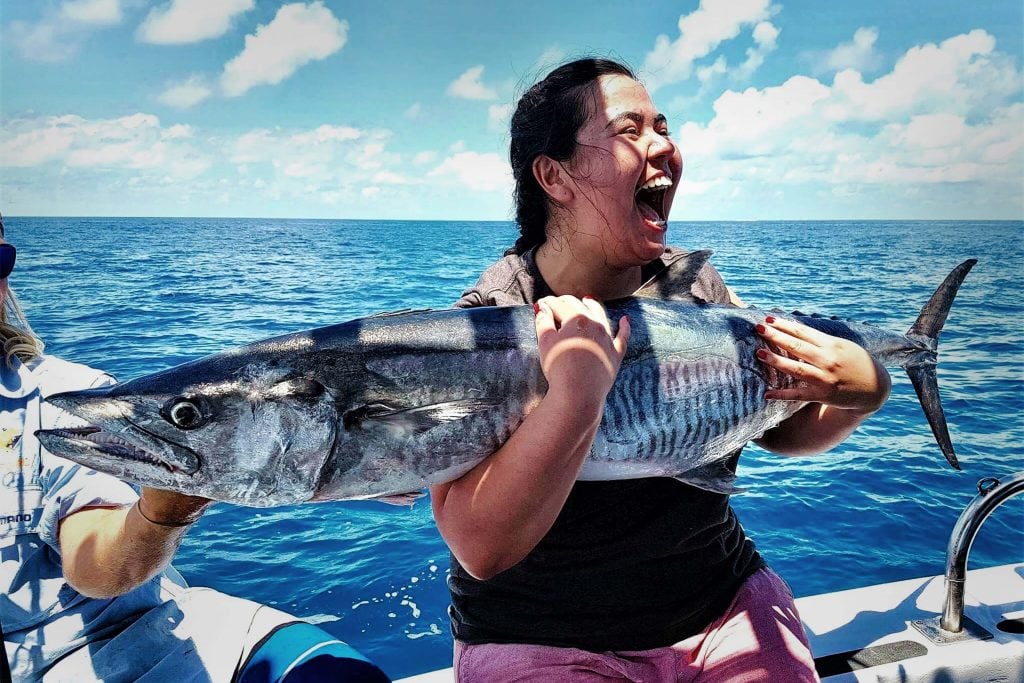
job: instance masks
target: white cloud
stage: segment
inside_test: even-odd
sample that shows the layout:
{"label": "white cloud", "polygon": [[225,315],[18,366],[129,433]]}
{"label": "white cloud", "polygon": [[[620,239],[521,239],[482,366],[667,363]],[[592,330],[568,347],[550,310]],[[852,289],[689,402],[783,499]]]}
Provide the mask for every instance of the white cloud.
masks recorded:
{"label": "white cloud", "polygon": [[197,74],[191,76],[184,81],[176,84],[169,85],[157,98],[160,102],[169,106],[181,109],[189,108],[208,98],[212,93],[211,87],[207,85],[205,78]]}
{"label": "white cloud", "polygon": [[555,67],[566,59],[566,53],[560,46],[551,46],[544,50],[535,62],[532,71],[538,73],[541,77],[545,75]]}
{"label": "white cloud", "polygon": [[413,164],[418,166],[427,164],[432,162],[437,158],[437,153],[433,151],[423,151],[416,154],[413,158]]}
{"label": "white cloud", "polygon": [[180,124],[164,128],[156,116],[140,113],[113,119],[89,120],[79,116],[69,115],[39,119],[17,119],[6,124],[0,130],[0,166],[35,167],[55,162],[63,164],[64,169],[103,168],[150,172],[182,178],[193,177],[205,171],[212,163],[210,159],[193,148],[187,141],[194,134],[191,128]]}
{"label": "white cloud", "polygon": [[746,50],[746,59],[732,74],[736,80],[746,80],[763,64],[766,56],[776,49],[776,41],[780,31],[770,22],[764,21],[757,24],[754,28],[752,35],[755,44]]}
{"label": "white cloud", "polygon": [[138,29],[138,39],[144,42],[159,44],[177,44],[192,43],[218,37],[225,34],[230,28],[233,18],[254,8],[254,0],[173,0],[169,3],[152,9]]}
{"label": "white cloud", "polygon": [[315,129],[305,132],[296,133],[289,138],[291,143],[302,147],[334,142],[345,142],[358,139],[364,135],[363,131],[349,126],[336,126],[324,124]]}
{"label": "white cloud", "polygon": [[61,5],[60,10],[62,16],[73,21],[89,24],[107,25],[120,23],[122,19],[120,0],[69,0]]}
{"label": "white cloud", "polygon": [[965,141],[969,129],[963,117],[955,114],[945,113],[914,116],[908,124],[897,126],[899,132],[895,135],[897,142],[910,147],[925,148],[945,147]]}
{"label": "white cloud", "polygon": [[[666,34],[658,36],[653,49],[646,55],[642,69],[645,82],[652,91],[665,84],[678,82],[687,78],[692,72],[696,61],[707,56],[723,42],[737,37],[746,26],[757,27],[771,17],[777,9],[769,0],[702,0],[698,8],[693,13],[681,15],[678,22],[679,36],[672,41]],[[771,31],[763,26],[760,30],[760,39],[766,41]],[[766,42],[757,44],[763,49],[767,46]]]}
{"label": "white cloud", "polygon": [[492,88],[484,85],[481,80],[484,69],[484,65],[478,65],[468,69],[449,85],[446,92],[449,96],[472,100],[492,100],[497,98],[497,92]]}
{"label": "white cloud", "polygon": [[378,169],[388,164],[396,163],[399,159],[398,155],[386,151],[386,145],[381,141],[372,141],[363,145],[349,154],[346,159],[357,168],[365,171]]}
{"label": "white cloud", "polygon": [[407,109],[404,114],[405,117],[411,119],[415,119],[419,118],[422,114],[422,105],[420,102],[416,102]]}
{"label": "white cloud", "polygon": [[501,104],[499,105],[490,105],[488,108],[488,124],[490,129],[498,131],[508,131],[511,116],[513,111],[513,104]]}
{"label": "white cloud", "polygon": [[873,27],[861,27],[855,33],[851,42],[841,44],[823,56],[820,67],[816,68],[815,73],[837,72],[846,69],[853,69],[861,72],[874,70],[879,66],[881,59],[874,47],[879,35],[877,28]]}
{"label": "white cloud", "polygon": [[175,124],[166,129],[161,135],[162,139],[185,139],[194,137],[195,130],[187,124]]}
{"label": "white cloud", "polygon": [[265,164],[293,176],[308,176],[310,169],[318,169],[326,176],[331,174],[331,169],[337,167],[344,156],[351,148],[351,142],[366,136],[365,132],[353,127],[324,124],[313,129],[294,131],[278,129],[255,129],[240,135],[228,145],[227,155],[232,164]]}
{"label": "white cloud", "polygon": [[100,28],[108,27],[121,22],[122,17],[120,2],[116,0],[70,0],[44,10],[43,17],[36,22],[12,21],[5,29],[3,39],[15,45],[24,58],[32,61],[55,62],[66,60],[74,56],[91,33]]}
{"label": "white cloud", "polygon": [[502,191],[509,191],[512,184],[511,170],[507,162],[499,154],[464,151],[448,157],[439,165],[428,173],[429,177],[454,179],[470,190],[485,192]]}
{"label": "white cloud", "polygon": [[892,71],[867,84],[859,72],[849,69],[836,74],[833,86],[834,95],[833,104],[824,113],[835,120],[884,120],[903,113],[928,111],[936,106],[950,107],[957,112],[966,111],[972,104],[981,78],[989,81],[992,86],[1007,78],[1017,78],[1008,84],[1004,81],[1002,87],[1020,88],[1019,74],[1014,67],[990,56],[995,46],[992,36],[983,31],[976,31],[951,38],[938,45],[929,44],[912,48],[898,61]]}
{"label": "white cloud", "polygon": [[762,21],[755,26],[752,32],[752,36],[757,46],[764,50],[774,50],[776,47],[776,42],[780,31],[770,22],[766,21]]}
{"label": "white cloud", "polygon": [[373,182],[398,184],[399,173],[390,169],[400,161],[400,156],[387,150],[387,145],[391,132],[384,130],[362,130],[351,126],[324,124],[317,127],[303,130],[265,129],[252,130],[228,142],[225,154],[230,164],[245,164],[250,176],[272,176],[274,190],[282,197],[297,197],[311,195],[323,199],[325,195],[336,200],[344,196],[355,196],[371,176],[379,178]]}
{"label": "white cloud", "polygon": [[748,205],[754,206],[770,192],[805,184],[820,185],[824,194],[840,199],[893,194],[934,198],[937,191],[946,199],[950,191],[930,189],[939,184],[976,183],[981,188],[1004,201],[1018,191],[1024,174],[1024,89],[1020,73],[1007,55],[996,52],[990,35],[975,31],[932,45],[914,46],[886,73],[869,83],[857,72],[849,69],[837,75],[831,86],[808,76],[793,76],[778,86],[724,92],[713,104],[714,117],[706,124],[687,122],[676,135],[686,160],[684,193],[706,195],[709,201],[729,199],[729,188],[743,188]]}
{"label": "white cloud", "polygon": [[391,185],[403,185],[410,184],[410,179],[403,175],[395,172],[385,170],[377,173],[372,177],[371,182],[376,184]]}
{"label": "white cloud", "polygon": [[341,49],[347,41],[348,23],[339,20],[319,1],[308,5],[297,3],[282,6],[269,24],[259,26],[254,34],[246,36],[244,50],[224,66],[220,83],[226,96],[239,96],[258,85],[279,83],[290,76],[300,67],[314,60],[323,60]]}

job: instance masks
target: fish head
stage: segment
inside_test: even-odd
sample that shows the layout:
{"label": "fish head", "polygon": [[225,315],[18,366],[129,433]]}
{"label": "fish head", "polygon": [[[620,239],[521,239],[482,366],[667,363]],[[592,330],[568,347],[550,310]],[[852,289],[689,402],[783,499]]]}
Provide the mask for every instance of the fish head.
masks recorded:
{"label": "fish head", "polygon": [[244,361],[216,356],[110,387],[51,395],[46,401],[83,419],[88,427],[38,431],[41,444],[54,454],[138,484],[252,506],[266,506],[305,502],[313,496],[323,464],[332,451],[338,418],[333,398],[320,382],[276,362],[255,358]]}

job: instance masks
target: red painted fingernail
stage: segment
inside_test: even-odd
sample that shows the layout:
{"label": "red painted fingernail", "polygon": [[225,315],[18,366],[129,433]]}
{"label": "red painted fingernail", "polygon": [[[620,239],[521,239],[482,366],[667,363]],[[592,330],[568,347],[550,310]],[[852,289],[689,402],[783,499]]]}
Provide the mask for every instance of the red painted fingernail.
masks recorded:
{"label": "red painted fingernail", "polygon": [[762,348],[756,351],[756,353],[757,357],[763,360],[767,358],[768,356],[768,351]]}
{"label": "red painted fingernail", "polygon": [[770,324],[774,323],[776,321],[775,317],[771,316],[766,316],[766,321],[769,325]]}
{"label": "red painted fingernail", "polygon": [[540,307],[539,303],[534,303],[533,305],[533,309],[535,313],[536,314],[540,312]]}
{"label": "red painted fingernail", "polygon": [[757,324],[755,327],[756,331],[760,334],[765,334],[766,330],[765,326],[761,324]]}

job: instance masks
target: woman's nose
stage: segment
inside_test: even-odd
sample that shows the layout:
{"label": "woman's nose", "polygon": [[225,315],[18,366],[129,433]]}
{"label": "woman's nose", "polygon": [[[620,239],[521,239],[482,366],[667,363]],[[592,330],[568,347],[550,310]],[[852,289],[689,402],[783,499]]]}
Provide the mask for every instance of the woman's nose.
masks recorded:
{"label": "woman's nose", "polygon": [[670,157],[675,153],[676,147],[674,142],[670,137],[655,132],[648,151],[648,156],[652,159],[661,159],[666,157]]}

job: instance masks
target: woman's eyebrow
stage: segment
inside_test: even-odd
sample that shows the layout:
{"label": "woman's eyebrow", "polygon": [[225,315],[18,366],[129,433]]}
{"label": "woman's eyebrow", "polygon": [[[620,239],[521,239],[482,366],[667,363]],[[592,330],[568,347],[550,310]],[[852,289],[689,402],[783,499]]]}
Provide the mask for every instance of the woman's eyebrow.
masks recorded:
{"label": "woman's eyebrow", "polygon": [[[606,129],[619,125],[627,121],[630,121],[639,125],[643,125],[644,119],[642,114],[635,112],[623,112],[612,118],[606,126]],[[655,115],[653,123],[656,126],[663,123],[667,123],[667,119],[665,115],[660,113]]]}
{"label": "woman's eyebrow", "polygon": [[623,112],[612,118],[606,126],[606,129],[623,123],[627,121],[631,121],[641,126],[644,120],[641,114],[634,112]]}

